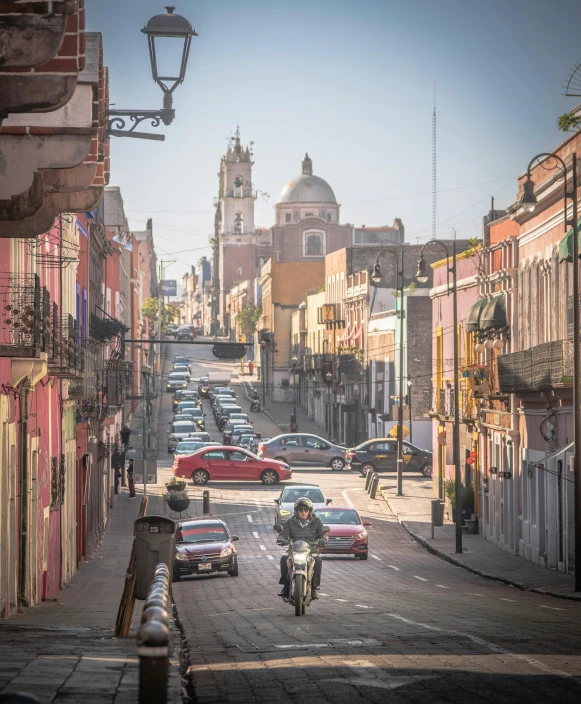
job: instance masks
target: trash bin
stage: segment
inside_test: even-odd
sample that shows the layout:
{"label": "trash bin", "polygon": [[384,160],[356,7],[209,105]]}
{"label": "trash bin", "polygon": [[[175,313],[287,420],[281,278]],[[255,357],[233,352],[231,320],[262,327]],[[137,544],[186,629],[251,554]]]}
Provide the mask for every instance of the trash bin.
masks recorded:
{"label": "trash bin", "polygon": [[433,499],[431,502],[431,510],[432,526],[443,526],[444,516],[444,503],[439,499]]}
{"label": "trash bin", "polygon": [[171,572],[173,568],[175,536],[175,524],[173,520],[160,516],[153,515],[140,518],[134,521],[134,527],[136,558],[136,572],[135,599],[146,599],[150,585],[153,579],[156,565],[160,563],[165,563]]}

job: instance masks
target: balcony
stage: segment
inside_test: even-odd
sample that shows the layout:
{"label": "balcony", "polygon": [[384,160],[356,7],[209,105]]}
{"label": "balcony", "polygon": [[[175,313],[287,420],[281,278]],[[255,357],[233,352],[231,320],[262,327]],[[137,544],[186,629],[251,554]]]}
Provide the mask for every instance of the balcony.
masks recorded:
{"label": "balcony", "polygon": [[566,340],[561,340],[538,345],[530,349],[510,354],[500,355],[497,359],[499,388],[502,393],[514,393],[533,392],[568,387],[572,384],[573,366],[573,352],[572,341]]}
{"label": "balcony", "polygon": [[[437,389],[433,388],[424,390],[424,415],[428,417],[437,418],[441,420],[453,420],[454,415],[455,393],[455,389],[451,387]],[[464,388],[460,390],[459,401],[459,409],[460,419],[465,422],[475,421],[478,417],[478,407],[476,401],[477,397],[472,390]]]}
{"label": "balcony", "polygon": [[43,299],[39,276],[35,275],[14,275],[8,273],[1,275],[4,281],[0,285],[0,298],[2,309],[2,315],[0,321],[0,357],[17,357],[30,358],[39,357],[42,349],[43,339],[42,303]]}
{"label": "balcony", "polygon": [[[79,328],[78,323],[69,313],[61,319],[59,327],[58,323],[53,329],[53,342],[49,359],[48,370],[49,375],[61,378],[78,379],[83,376],[85,351],[81,345],[82,332]],[[55,336],[59,338],[54,341]]]}
{"label": "balcony", "polygon": [[128,329],[123,323],[116,319],[111,317],[100,317],[95,314],[91,314],[90,319],[90,336],[95,340],[104,344],[110,342],[113,338],[123,336]]}

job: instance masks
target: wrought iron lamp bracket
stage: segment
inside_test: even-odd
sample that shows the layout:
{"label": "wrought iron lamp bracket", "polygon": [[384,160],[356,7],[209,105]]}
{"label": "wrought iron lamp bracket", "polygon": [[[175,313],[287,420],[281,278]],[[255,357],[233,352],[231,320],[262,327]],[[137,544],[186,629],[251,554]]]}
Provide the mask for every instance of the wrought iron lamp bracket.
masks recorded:
{"label": "wrought iron lamp bracket", "polygon": [[135,131],[136,127],[143,122],[150,120],[150,127],[157,127],[163,122],[164,125],[170,125],[175,116],[175,110],[172,108],[163,108],[158,110],[118,110],[110,109],[108,112],[107,132],[109,136],[128,137],[154,140],[159,141],[165,140],[165,135],[140,132]]}

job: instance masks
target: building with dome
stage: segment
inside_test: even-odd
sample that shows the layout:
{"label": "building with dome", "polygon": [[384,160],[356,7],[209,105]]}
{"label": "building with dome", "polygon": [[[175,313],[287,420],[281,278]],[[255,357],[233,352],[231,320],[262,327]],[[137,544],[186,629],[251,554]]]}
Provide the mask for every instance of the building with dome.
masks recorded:
{"label": "building with dome", "polygon": [[254,205],[257,195],[252,179],[252,154],[249,147],[243,147],[238,129],[220,163],[218,197],[215,201],[216,212],[213,244],[213,282],[216,293],[214,314],[215,326],[228,331],[230,314],[228,310],[227,296],[231,289],[242,281],[256,281],[264,264],[271,258],[278,263],[324,261],[325,255],[351,245],[369,245],[371,236],[374,244],[395,244],[404,242],[404,228],[400,220],[395,220],[394,225],[368,230],[340,223],[340,206],[331,185],[313,172],[313,161],[307,153],[302,161],[301,173],[285,185],[274,207],[275,223],[269,228],[256,228],[254,222]]}

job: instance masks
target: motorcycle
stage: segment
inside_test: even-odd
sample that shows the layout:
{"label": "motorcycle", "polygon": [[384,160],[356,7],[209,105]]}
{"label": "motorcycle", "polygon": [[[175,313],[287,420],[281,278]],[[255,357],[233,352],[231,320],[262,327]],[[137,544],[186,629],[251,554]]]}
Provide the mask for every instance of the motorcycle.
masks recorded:
{"label": "motorcycle", "polygon": [[260,412],[261,408],[260,403],[258,399],[253,399],[251,402],[250,407],[250,411],[256,412]]}
{"label": "motorcycle", "polygon": [[[288,546],[288,554],[287,561],[290,584],[289,596],[283,600],[294,606],[296,616],[306,615],[306,610],[312,600],[311,596],[315,562],[314,557],[318,555],[320,545],[325,543],[324,539],[314,543],[300,540],[292,542],[279,538],[276,544]],[[280,524],[274,524],[275,532],[281,533],[283,529]],[[326,526],[323,532],[328,533],[331,529]]]}

